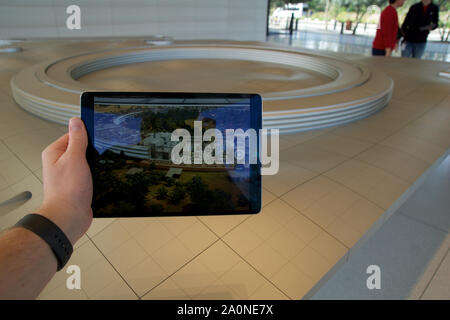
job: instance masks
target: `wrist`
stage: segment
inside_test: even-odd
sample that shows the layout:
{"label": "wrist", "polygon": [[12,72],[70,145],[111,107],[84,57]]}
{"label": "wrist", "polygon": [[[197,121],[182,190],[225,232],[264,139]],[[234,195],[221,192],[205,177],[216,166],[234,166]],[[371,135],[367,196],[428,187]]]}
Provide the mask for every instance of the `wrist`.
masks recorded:
{"label": "wrist", "polygon": [[50,220],[55,224],[62,230],[73,246],[82,236],[75,226],[65,217],[67,213],[47,205],[43,204],[35,213],[41,215]]}

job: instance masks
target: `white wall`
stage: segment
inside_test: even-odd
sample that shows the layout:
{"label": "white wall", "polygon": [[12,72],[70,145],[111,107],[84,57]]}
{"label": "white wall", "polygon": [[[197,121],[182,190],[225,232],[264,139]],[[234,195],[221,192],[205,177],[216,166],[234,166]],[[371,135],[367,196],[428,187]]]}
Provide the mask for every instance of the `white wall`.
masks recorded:
{"label": "white wall", "polygon": [[[171,36],[177,39],[224,39],[265,41],[268,0],[0,0],[0,39],[57,37],[116,36],[141,36],[160,35]],[[66,25],[66,7],[71,4],[78,4],[81,9],[81,30],[67,30]]]}

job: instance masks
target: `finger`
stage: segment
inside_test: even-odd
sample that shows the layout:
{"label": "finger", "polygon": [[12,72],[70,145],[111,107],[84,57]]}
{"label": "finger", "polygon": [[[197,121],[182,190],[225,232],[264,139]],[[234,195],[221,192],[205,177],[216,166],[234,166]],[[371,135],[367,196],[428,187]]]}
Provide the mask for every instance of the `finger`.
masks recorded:
{"label": "finger", "polygon": [[67,151],[74,154],[85,154],[88,143],[87,133],[83,121],[79,118],[72,118],[69,123],[69,139]]}
{"label": "finger", "polygon": [[67,149],[69,140],[69,135],[67,132],[66,134],[59,138],[54,142],[47,147],[42,153],[42,159],[44,163],[49,162],[54,163],[64,154]]}

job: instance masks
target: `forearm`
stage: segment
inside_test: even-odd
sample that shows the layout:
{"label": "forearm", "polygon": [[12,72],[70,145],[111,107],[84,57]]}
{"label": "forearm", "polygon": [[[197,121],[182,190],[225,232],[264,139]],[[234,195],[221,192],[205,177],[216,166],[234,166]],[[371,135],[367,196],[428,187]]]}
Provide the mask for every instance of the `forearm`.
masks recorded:
{"label": "forearm", "polygon": [[0,299],[33,299],[37,297],[57,271],[57,261],[55,256],[47,243],[34,233],[23,228],[17,227],[9,230],[0,235]]}

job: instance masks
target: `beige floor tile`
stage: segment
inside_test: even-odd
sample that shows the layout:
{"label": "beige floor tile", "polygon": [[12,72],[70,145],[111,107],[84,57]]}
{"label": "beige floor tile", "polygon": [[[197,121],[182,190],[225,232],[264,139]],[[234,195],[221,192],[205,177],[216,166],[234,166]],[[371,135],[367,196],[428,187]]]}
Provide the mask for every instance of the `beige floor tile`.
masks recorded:
{"label": "beige floor tile", "polygon": [[125,228],[130,235],[135,236],[147,226],[157,218],[152,217],[148,218],[136,217],[138,218],[123,218],[119,219],[119,223]]}
{"label": "beige floor tile", "polygon": [[105,254],[107,254],[111,252],[115,249],[119,247],[124,243],[132,236],[128,233],[122,226],[117,219],[109,225],[92,238],[92,240],[99,249]]}
{"label": "beige floor tile", "polygon": [[309,243],[309,246],[330,262],[334,264],[338,262],[343,256],[347,254],[348,250],[344,245],[324,231],[315,238]]}
{"label": "beige floor tile", "polygon": [[274,200],[277,199],[277,196],[272,193],[264,188],[262,188],[262,207],[266,206],[268,204]]}
{"label": "beige floor tile", "polygon": [[119,279],[121,279],[120,275],[116,272],[106,259],[103,259],[96,263],[85,271],[82,271],[81,287],[90,298],[95,296],[99,292],[110,284]]}
{"label": "beige floor tile", "polygon": [[262,244],[252,251],[246,256],[244,257],[247,262],[251,264],[254,268],[263,274],[266,278],[271,279],[288,261],[288,260],[266,243],[262,243]]}
{"label": "beige floor tile", "polygon": [[73,289],[71,290],[66,287],[65,283],[64,283],[50,292],[47,293],[42,295],[42,294],[37,298],[40,300],[83,300],[88,299],[88,297],[85,292],[81,289]]}
{"label": "beige floor tile", "polygon": [[326,231],[335,238],[344,244],[349,248],[353,247],[358,241],[362,237],[363,233],[356,229],[352,227],[340,219],[336,219],[327,227]]}
{"label": "beige floor tile", "polygon": [[322,129],[320,130],[315,130],[297,133],[285,135],[282,136],[283,139],[288,140],[292,142],[297,144],[302,143],[308,141],[329,131],[331,129]]}
{"label": "beige floor tile", "polygon": [[14,153],[32,170],[38,170],[41,166],[41,153],[45,148],[56,140],[62,135],[61,131],[54,128],[49,128],[47,124],[47,128],[42,129],[27,131],[4,139],[5,142]]}
{"label": "beige floor tile", "polygon": [[8,187],[9,185],[9,184],[1,175],[0,178],[0,190],[2,190]]}
{"label": "beige floor tile", "polygon": [[303,272],[310,278],[315,282],[319,281],[329,270],[333,265],[333,264],[320,255],[320,254],[310,247],[306,246],[303,250],[296,255],[291,261],[292,265],[293,264]]}
{"label": "beige floor tile", "polygon": [[[371,143],[377,143],[383,140],[397,131],[402,127],[402,124],[395,122],[388,122],[378,119],[373,119],[373,115],[371,118],[365,119],[352,123],[337,127],[329,132],[339,136],[351,138]],[[382,126],[383,130],[378,129]]]}
{"label": "beige floor tile", "polygon": [[249,230],[255,234],[262,239],[266,239],[274,233],[283,226],[273,217],[268,214],[268,208],[272,205],[268,205],[263,212],[244,221],[243,225],[247,226]]}
{"label": "beige floor tile", "polygon": [[425,291],[421,299],[426,300],[432,300],[430,299],[439,300],[446,300],[450,299],[450,255],[448,252],[447,255],[444,257]]}
{"label": "beige floor tile", "polygon": [[402,101],[416,103],[427,103],[430,105],[435,105],[441,102],[448,95],[448,91],[445,91],[445,89],[439,90],[433,90],[433,86],[427,85],[429,86],[422,86],[418,88],[402,98]]}
{"label": "beige floor tile", "polygon": [[18,194],[24,191],[30,191],[32,194],[32,198],[26,202],[23,206],[29,213],[36,211],[42,204],[43,198],[43,185],[35,176],[31,174],[22,179],[18,182],[10,186],[13,191]]}
{"label": "beige floor tile", "polygon": [[199,216],[198,218],[204,223],[218,236],[221,237],[237,226],[243,221],[249,217],[249,215],[220,215],[216,216]]}
{"label": "beige floor tile", "polygon": [[287,138],[287,136],[280,136],[279,139],[279,150],[282,151],[292,147],[299,143],[300,142],[293,141]]}
{"label": "beige floor tile", "polygon": [[0,176],[10,185],[14,184],[18,182],[32,173],[16,156],[12,156],[0,161]]}
{"label": "beige floor tile", "polygon": [[268,282],[266,282],[253,293],[250,297],[251,300],[288,300],[289,298],[272,284]]}
{"label": "beige floor tile", "polygon": [[162,223],[157,220],[154,220],[148,224],[145,228],[137,233],[134,237],[137,241],[148,254],[151,254],[165,245],[175,237]]}
{"label": "beige floor tile", "polygon": [[273,281],[275,285],[292,299],[299,300],[297,299],[302,299],[305,294],[313,287],[314,281],[305,274],[292,263],[287,263],[272,277]]}
{"label": "beige floor tile", "polygon": [[382,169],[373,166],[361,161],[352,159],[325,173],[326,176],[344,185],[367,199],[371,200],[382,208],[387,209],[409,188],[410,184]]}
{"label": "beige floor tile", "polygon": [[195,256],[204,250],[218,239],[216,235],[209,230],[203,223],[197,220],[190,226],[178,235],[177,237]]}
{"label": "beige floor tile", "polygon": [[339,218],[353,228],[359,231],[363,234],[367,232],[383,214],[385,211],[374,204],[365,199],[360,199],[348,210]]}
{"label": "beige floor tile", "polygon": [[385,146],[377,145],[358,156],[356,159],[368,163],[385,170],[392,174],[410,182],[416,181],[428,168],[429,164],[424,161],[417,158],[402,151]]}
{"label": "beige floor tile", "polygon": [[[285,203],[280,200],[275,200],[265,207],[264,208],[261,213],[250,217],[237,227],[238,232],[234,233],[232,230],[233,236],[229,238],[235,237],[237,235],[244,236],[248,229],[251,233],[262,239],[266,239],[294,217],[297,213],[294,209],[290,207]],[[246,230],[243,235],[242,230]],[[252,238],[252,234],[248,236]]]}
{"label": "beige floor tile", "polygon": [[197,221],[196,217],[160,217],[162,218],[156,218],[174,235],[178,235],[191,226]]}
{"label": "beige floor tile", "polygon": [[[37,118],[18,108],[13,109],[9,109],[2,113],[2,118],[7,119],[7,121],[0,121],[0,136],[7,145],[11,147],[9,139],[15,136],[36,130],[47,129],[49,128],[48,122]],[[19,139],[18,141],[22,142],[24,141]],[[17,140],[13,140],[11,142],[13,143]]]}
{"label": "beige floor tile", "polygon": [[124,281],[120,278],[115,280],[97,293],[91,298],[97,300],[135,300],[139,298],[136,295]]}
{"label": "beige floor tile", "polygon": [[381,144],[397,149],[412,155],[415,157],[432,164],[446,151],[446,149],[425,140],[415,137],[407,135],[403,133],[398,133],[394,135],[381,142]]}
{"label": "beige floor tile", "polygon": [[265,242],[266,243],[285,258],[288,260],[290,260],[302,250],[307,244],[296,235],[289,231],[287,227],[283,227],[270,236]]}
{"label": "beige floor tile", "polygon": [[347,157],[337,153],[324,150],[311,145],[304,143],[306,144],[301,144],[284,152],[281,156],[282,159],[288,161],[293,164],[309,170],[314,172],[321,173],[330,169],[341,163],[347,159]]}
{"label": "beige floor tile", "polygon": [[307,208],[301,211],[302,213],[314,222],[323,228],[325,228],[355,204],[362,197],[344,186],[338,185],[318,201],[313,203]]}
{"label": "beige floor tile", "polygon": [[296,236],[306,244],[308,244],[322,232],[322,229],[318,225],[314,223],[303,215],[302,214],[298,214],[291,220],[286,225],[286,229]]}
{"label": "beige floor tile", "polygon": [[11,151],[7,147],[1,140],[0,142],[0,161],[4,160],[11,157],[12,155]]}
{"label": "beige floor tile", "polygon": [[199,259],[202,263],[205,266],[219,278],[227,271],[229,270],[241,260],[242,260],[235,252],[226,245],[223,241],[219,240],[199,255],[196,259]]}
{"label": "beige floor tile", "polygon": [[358,154],[372,146],[374,144],[351,138],[338,136],[331,133],[326,133],[308,141],[304,145],[309,145],[315,147],[331,152],[343,155],[343,156],[352,157]]}
{"label": "beige floor tile", "polygon": [[43,182],[43,175],[42,168],[40,168],[38,169],[33,172],[36,177],[42,182]]}
{"label": "beige floor tile", "polygon": [[195,259],[189,263],[180,270],[175,273],[170,279],[174,281],[179,288],[180,288],[192,298],[194,298],[197,296],[208,287],[212,285],[218,279],[216,274],[210,270],[199,260]]}
{"label": "beige floor tile", "polygon": [[164,245],[159,249],[152,254],[152,258],[164,269],[166,273],[170,275],[180,268],[190,260],[194,257],[193,253],[179,240],[177,238],[173,238]]}
{"label": "beige floor tile", "polygon": [[268,281],[247,263],[241,260],[221,277],[222,282],[241,299],[249,299],[254,292],[265,283]]}
{"label": "beige floor tile", "polygon": [[5,211],[0,213],[0,229],[5,229],[12,226],[25,215],[36,211],[41,205],[43,196],[42,189],[42,185],[37,178],[32,175],[29,175],[17,183],[0,191],[0,201],[5,201],[25,191],[30,191],[32,195],[31,199],[14,205],[3,207]]}
{"label": "beige floor tile", "polygon": [[277,175],[263,176],[263,187],[275,195],[280,196],[295,187],[309,180],[318,174],[306,169],[305,169],[290,163],[286,161],[280,161],[280,166]]}
{"label": "beige floor tile", "polygon": [[117,248],[106,254],[105,253],[106,257],[109,261],[120,274],[124,274],[133,267],[149,256],[144,249],[140,246],[134,238],[130,238],[125,242],[117,247]]}
{"label": "beige floor tile", "polygon": [[259,216],[266,216],[275,220],[281,226],[285,225],[295,217],[297,216],[298,212],[291,206],[281,199],[277,199],[265,207],[263,211]]}
{"label": "beige floor tile", "polygon": [[15,193],[13,189],[9,187],[7,187],[3,189],[0,189],[0,203],[6,201],[15,196]]}
{"label": "beige floor tile", "polygon": [[421,138],[421,139],[448,149],[450,145],[449,129],[435,126],[431,125],[433,124],[422,123],[418,121],[415,121],[405,127],[399,132],[406,134],[410,136]]}
{"label": "beige floor tile", "polygon": [[68,265],[78,265],[80,268],[82,273],[90,268],[94,265],[104,260],[104,257],[100,251],[94,245],[90,240],[88,240],[76,249],[74,251],[71,258],[68,263]]}
{"label": "beige floor tile", "polygon": [[142,297],[142,300],[190,300],[190,297],[181,289],[178,286],[170,277],[163,282],[155,288]]}
{"label": "beige floor tile", "polygon": [[97,234],[118,219],[115,218],[94,218],[89,229],[88,228],[87,235],[92,238]]}
{"label": "beige floor tile", "polygon": [[225,284],[223,283],[221,279],[217,279],[213,284],[205,288],[205,290],[198,295],[196,296],[195,300],[237,300],[241,298]]}
{"label": "beige floor tile", "polygon": [[389,104],[389,107],[393,109],[397,109],[406,112],[411,112],[417,115],[420,115],[426,112],[432,107],[428,104],[414,103],[409,102],[405,103],[400,100],[392,99]]}
{"label": "beige floor tile", "polygon": [[301,212],[305,210],[310,206],[337,188],[339,184],[323,176],[319,176],[301,185],[282,196],[282,199],[295,208]]}
{"label": "beige floor tile", "polygon": [[144,295],[169,276],[167,274],[164,270],[156,261],[149,256],[147,259],[135,266],[123,275],[125,280],[133,289],[140,297]]}
{"label": "beige floor tile", "polygon": [[226,243],[241,256],[246,256],[249,252],[253,250],[261,244],[264,240],[253,232],[246,223],[240,225],[225,236],[222,240]]}
{"label": "beige floor tile", "polygon": [[77,241],[73,247],[75,248],[73,249],[76,249],[80,247],[80,246],[84,244],[88,241],[90,241],[89,237],[86,234],[84,235]]}

